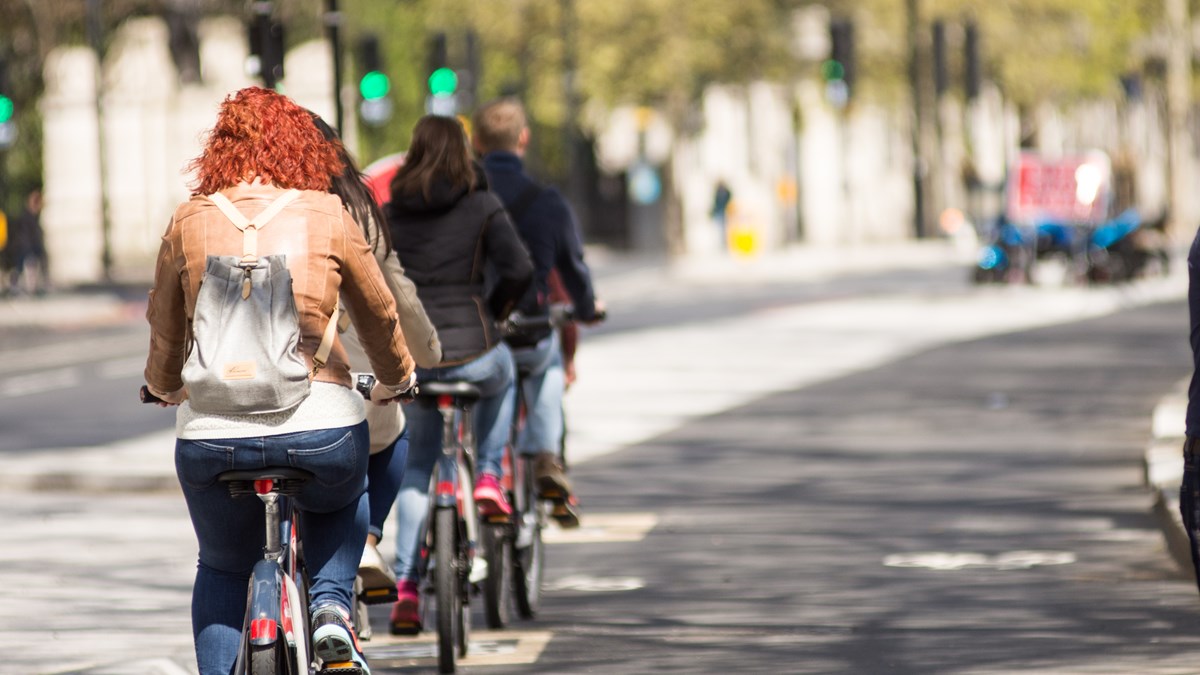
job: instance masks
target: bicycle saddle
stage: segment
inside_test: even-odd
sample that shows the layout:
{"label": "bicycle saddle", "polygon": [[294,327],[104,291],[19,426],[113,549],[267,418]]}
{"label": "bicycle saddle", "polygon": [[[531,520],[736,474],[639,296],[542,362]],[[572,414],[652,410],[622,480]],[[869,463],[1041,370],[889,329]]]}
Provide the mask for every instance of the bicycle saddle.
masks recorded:
{"label": "bicycle saddle", "polygon": [[220,473],[216,479],[221,482],[265,480],[270,479],[275,480],[308,481],[314,477],[312,473],[306,470],[289,467],[265,467],[256,469],[238,470],[231,470]]}
{"label": "bicycle saddle", "polygon": [[461,400],[475,400],[481,397],[481,393],[478,387],[471,383],[458,381],[450,382],[420,382],[418,398],[434,398],[445,395],[452,396]]}

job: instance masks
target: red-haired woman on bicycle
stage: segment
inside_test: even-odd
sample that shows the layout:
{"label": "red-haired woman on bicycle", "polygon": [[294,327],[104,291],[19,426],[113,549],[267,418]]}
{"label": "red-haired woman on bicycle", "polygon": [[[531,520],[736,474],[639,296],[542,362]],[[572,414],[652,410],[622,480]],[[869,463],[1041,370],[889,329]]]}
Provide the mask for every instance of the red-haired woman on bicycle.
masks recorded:
{"label": "red-haired woman on bicycle", "polygon": [[243,234],[207,195],[219,192],[247,218],[254,218],[289,189],[301,191],[257,235],[258,255],[285,254],[300,331],[299,351],[312,372],[313,357],[340,300],[351,312],[379,383],[371,398],[377,401],[392,399],[413,385],[414,365],[398,321],[396,305],[360,227],[329,190],[331,176],[341,172],[341,161],[314,125],[309,112],[275,92],[251,86],[226,98],[201,156],[190,164],[196,175],[193,197],[178,207],[164,235],[147,312],[152,334],[145,375],[149,391],[171,404],[178,404],[176,467],[200,548],[192,606],[193,629],[200,675],[230,674],[237,656],[251,569],[261,559],[264,537],[261,505],[255,500],[234,500],[216,476],[229,470],[284,466],[308,470],[315,477],[296,495],[309,574],[314,652],[324,661],[356,661],[368,672],[349,619],[354,581],[367,532],[365,485],[369,443],[363,398],[354,391],[344,349],[336,337],[324,366],[315,371],[308,396],[295,406],[279,412],[235,415],[207,413],[189,402],[181,372],[191,346],[191,322],[209,256],[243,255]]}

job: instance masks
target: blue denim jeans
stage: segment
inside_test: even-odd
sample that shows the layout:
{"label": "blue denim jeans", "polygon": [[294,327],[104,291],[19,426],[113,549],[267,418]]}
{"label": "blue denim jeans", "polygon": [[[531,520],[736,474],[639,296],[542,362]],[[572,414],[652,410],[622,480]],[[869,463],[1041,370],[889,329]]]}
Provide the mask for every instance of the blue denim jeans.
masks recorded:
{"label": "blue denim jeans", "polygon": [[517,450],[522,454],[535,454],[543,452],[552,452],[557,456],[561,447],[564,425],[562,401],[565,388],[565,373],[559,333],[555,331],[532,347],[514,349],[513,354],[518,369],[521,393],[525,404],[525,422],[516,443]]}
{"label": "blue denim jeans", "polygon": [[365,483],[369,449],[369,434],[366,421],[355,426],[261,437],[214,440],[176,440],[176,470],[199,543],[199,558],[192,600],[193,632],[200,675],[229,675],[236,658],[245,610],[249,577],[255,563],[261,559],[265,542],[263,505],[255,496],[231,498],[226,485],[217,481],[218,474],[228,470],[244,470],[275,466],[288,466],[312,471],[316,476],[295,499],[301,509],[300,532],[310,578],[312,606],[333,602],[345,608],[352,607],[353,586],[367,532],[367,505]]}
{"label": "blue denim jeans", "polygon": [[[502,342],[478,358],[465,364],[432,369],[417,369],[418,383],[437,381],[465,381],[474,383],[481,390],[481,396],[472,409],[473,425],[477,447],[477,472],[499,476],[502,470],[503,449],[507,441],[515,406],[515,368],[511,350]],[[398,579],[418,580],[419,574],[416,563],[420,555],[421,538],[428,513],[428,496],[432,471],[442,451],[442,418],[436,407],[412,404],[405,407],[409,437],[409,452],[398,500],[398,517],[395,570]]]}
{"label": "blue denim jeans", "polygon": [[381,451],[370,456],[368,468],[367,487],[369,510],[369,521],[368,534],[373,534],[379,540],[383,540],[383,530],[386,520],[397,497],[405,471],[409,445],[407,426],[399,437],[390,445]]}

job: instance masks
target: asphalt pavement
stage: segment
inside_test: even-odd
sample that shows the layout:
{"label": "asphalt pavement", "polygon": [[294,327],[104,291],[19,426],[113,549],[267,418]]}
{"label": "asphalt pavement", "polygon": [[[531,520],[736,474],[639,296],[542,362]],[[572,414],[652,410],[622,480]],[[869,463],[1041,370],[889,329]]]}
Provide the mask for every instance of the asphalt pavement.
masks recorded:
{"label": "asphalt pavement", "polygon": [[[138,495],[171,495],[178,491],[170,453],[163,450],[169,431],[85,448],[49,448],[5,458],[0,478],[0,492],[26,494],[31,504],[67,493],[71,505],[46,508],[88,511],[103,501],[105,512],[92,514],[97,522],[111,518],[139,525],[126,533],[132,546],[144,551],[145,542],[184,515],[179,508],[156,511],[137,499]],[[814,281],[873,273],[883,269],[966,268],[971,254],[944,241],[843,249],[798,247],[754,259],[699,257],[666,264],[657,258],[623,256],[602,250],[588,251],[603,296],[614,306],[634,306],[647,287],[679,281],[694,294],[698,288],[719,297],[720,289],[767,282]],[[74,289],[36,298],[0,298],[0,334],[21,341],[35,340],[41,331],[121,322],[144,313],[144,285]],[[1187,565],[1177,513],[1177,491],[1182,419],[1183,391],[1181,384],[1165,392],[1154,412],[1151,437],[1146,440],[1145,481],[1158,496],[1153,507],[1175,562]],[[601,444],[632,442],[636,438],[622,438],[610,428],[594,433],[584,426],[572,429],[574,447],[584,459],[612,451]],[[152,671],[146,662],[138,672],[172,673],[172,662],[187,663],[187,650],[177,645],[152,656],[164,658]],[[113,575],[113,597],[156,562],[149,559]],[[657,420],[659,426],[635,430],[643,439],[673,420]],[[597,404],[580,391],[572,404],[582,406]],[[37,525],[28,526],[33,529],[14,531],[12,537],[37,536]],[[1176,283],[1161,299],[1179,299],[1182,291]],[[535,645],[546,637],[533,634],[519,638]],[[602,363],[604,344],[588,349]],[[179,547],[190,531],[163,544]],[[712,410],[729,408],[730,400],[713,401]],[[86,539],[86,531],[51,534]],[[699,634],[675,636],[678,640],[707,639]],[[118,670],[78,670],[91,674],[123,672]],[[184,578],[190,570],[174,569],[171,574]],[[637,523],[617,523],[611,527],[638,527]],[[186,631],[184,615],[176,631]],[[166,603],[179,601],[173,597],[161,600]],[[105,500],[91,499],[101,493]],[[62,555],[73,554],[68,546]]]}

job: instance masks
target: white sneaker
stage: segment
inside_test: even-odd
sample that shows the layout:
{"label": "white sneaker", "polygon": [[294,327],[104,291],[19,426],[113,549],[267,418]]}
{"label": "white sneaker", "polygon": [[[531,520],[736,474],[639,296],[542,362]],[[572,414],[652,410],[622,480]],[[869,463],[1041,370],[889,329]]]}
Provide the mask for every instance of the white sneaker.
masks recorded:
{"label": "white sneaker", "polygon": [[375,545],[366,543],[357,574],[361,577],[364,591],[383,588],[388,589],[394,588],[396,584],[396,578],[393,571],[383,558]]}
{"label": "white sneaker", "polygon": [[312,616],[312,642],[315,654],[321,661],[323,667],[338,664],[356,664],[363,675],[370,675],[370,670],[363,655],[345,609],[332,604],[317,607]]}

